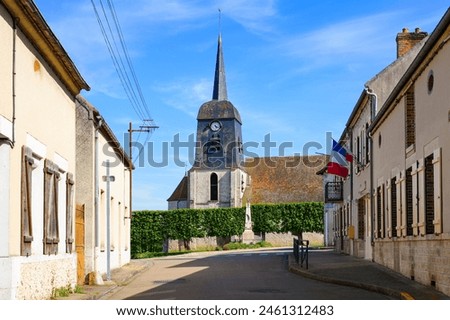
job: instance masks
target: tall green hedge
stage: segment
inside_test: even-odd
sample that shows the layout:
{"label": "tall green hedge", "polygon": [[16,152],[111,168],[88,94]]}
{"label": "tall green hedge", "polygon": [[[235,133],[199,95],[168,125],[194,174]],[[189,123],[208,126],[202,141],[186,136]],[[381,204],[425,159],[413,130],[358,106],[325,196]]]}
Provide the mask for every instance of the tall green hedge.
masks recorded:
{"label": "tall green hedge", "polygon": [[[243,234],[245,226],[245,208],[219,208],[215,209],[184,209],[164,211],[134,211],[131,226],[131,256],[145,252],[161,252],[163,248],[163,243],[166,238],[189,241],[191,238],[208,236],[227,237]],[[273,204],[258,204],[252,205],[253,232],[273,232],[280,233],[289,231],[300,234],[304,232],[323,232],[323,203],[307,202],[303,203]]]}
{"label": "tall green hedge", "polygon": [[163,243],[166,238],[180,240],[189,240],[192,238],[209,236],[228,237],[242,234],[244,230],[245,220],[245,208],[220,208],[216,209],[184,209],[164,211],[139,211],[133,212],[133,217],[131,223],[131,253],[134,257],[137,253],[150,252],[160,252],[163,248]]}
{"label": "tall green hedge", "polygon": [[305,202],[301,203],[269,204],[258,204],[252,205],[252,210],[253,232],[273,232],[280,233],[289,231],[295,234],[305,232],[323,232],[323,211],[324,213],[323,203],[319,202]]}

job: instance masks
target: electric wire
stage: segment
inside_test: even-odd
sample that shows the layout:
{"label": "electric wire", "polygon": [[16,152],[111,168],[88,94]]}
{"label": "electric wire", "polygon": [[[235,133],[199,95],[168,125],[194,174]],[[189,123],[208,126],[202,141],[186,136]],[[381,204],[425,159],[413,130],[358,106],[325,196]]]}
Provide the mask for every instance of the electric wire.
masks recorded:
{"label": "electric wire", "polygon": [[[127,97],[132,107],[139,118],[143,123],[142,127],[149,127],[145,140],[144,145],[147,143],[154,128],[155,128],[153,120],[150,115],[149,109],[145,99],[128,51],[123,33],[119,21],[114,4],[112,0],[107,0],[111,19],[108,14],[102,1],[99,1],[103,18],[101,16],[94,0],[90,0],[92,5],[105,42],[113,63],[115,69]],[[134,163],[140,158],[142,151],[140,147],[139,153],[135,160],[131,159]],[[141,130],[136,140],[139,141],[141,134]],[[120,51],[117,42],[120,42]],[[112,26],[114,23],[114,29]]]}
{"label": "electric wire", "polygon": [[139,94],[140,100],[141,100],[144,113],[147,117],[147,119],[150,119],[150,113],[145,99],[138,79],[135,72],[133,65],[129,56],[128,51],[121,27],[118,19],[114,5],[112,0],[108,0],[108,4],[114,21],[119,38],[128,66],[130,70],[137,90]]}

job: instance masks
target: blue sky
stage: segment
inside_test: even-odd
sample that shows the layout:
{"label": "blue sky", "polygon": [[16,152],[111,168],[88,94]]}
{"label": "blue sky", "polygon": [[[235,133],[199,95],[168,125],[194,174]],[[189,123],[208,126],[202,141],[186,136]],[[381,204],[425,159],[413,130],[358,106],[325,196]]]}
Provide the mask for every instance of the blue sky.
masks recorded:
{"label": "blue sky", "polygon": [[[431,33],[448,8],[448,1],[434,0],[405,1],[401,0],[357,1],[307,0],[115,0],[113,2],[134,69],[152,118],[159,127],[150,135],[134,133],[134,137],[143,145],[147,138],[154,146],[145,144],[143,166],[135,162],[133,209],[166,209],[168,198],[183,176],[186,168],[175,163],[171,144],[177,135],[180,141],[187,141],[196,130],[196,116],[201,103],[211,100],[219,24],[219,7],[222,13],[221,22],[222,38],[229,99],[241,113],[243,124],[243,141],[261,144],[267,136],[279,146],[283,142],[291,143],[292,147],[285,149],[284,155],[304,154],[304,147],[313,141],[324,148],[310,148],[308,153],[324,152],[327,131],[338,139],[366,81],[396,59],[395,35],[405,27],[413,30],[417,27]],[[101,113],[123,144],[130,120],[136,129],[142,122],[129,101],[117,74],[103,37],[90,0],[34,0],[37,6],[91,88],[89,92],[81,92]],[[269,154],[261,147],[251,149],[252,154],[278,156],[278,148],[271,148]],[[150,165],[148,151],[153,150],[152,160],[159,163],[167,159],[167,165],[161,166]],[[180,151],[180,161],[189,163],[187,147]],[[165,143],[169,152],[163,152]]]}

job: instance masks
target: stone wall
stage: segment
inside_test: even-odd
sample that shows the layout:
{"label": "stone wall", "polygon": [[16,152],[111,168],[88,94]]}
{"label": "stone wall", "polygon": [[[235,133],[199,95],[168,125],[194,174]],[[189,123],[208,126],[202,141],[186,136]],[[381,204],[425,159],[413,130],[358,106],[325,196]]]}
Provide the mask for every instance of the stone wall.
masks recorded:
{"label": "stone wall", "polygon": [[77,283],[76,272],[76,255],[64,255],[63,258],[60,254],[53,259],[50,257],[40,261],[33,260],[28,263],[24,261],[20,266],[20,281],[18,285],[15,298],[19,300],[37,300],[50,299],[54,290],[63,287],[67,288],[69,285],[73,287]]}
{"label": "stone wall", "polygon": [[[224,238],[210,237],[206,237],[204,238],[194,238],[190,241],[189,245],[191,250],[196,250],[208,248],[213,248],[220,247],[227,243],[234,241],[240,241],[239,237]],[[271,244],[275,247],[288,247],[292,246],[294,236],[290,233],[268,233],[262,237],[255,234],[255,243],[260,241],[263,239],[267,242]],[[320,233],[303,233],[303,240],[310,240],[310,246],[323,246],[324,242],[324,235]],[[169,251],[176,251],[185,250],[185,246],[183,241],[175,240],[169,240]]]}
{"label": "stone wall", "polygon": [[418,238],[412,236],[402,239],[376,240],[374,250],[374,261],[396,271],[407,277],[427,286],[432,286],[447,295],[450,295],[450,234],[442,234],[438,236],[429,235]]}
{"label": "stone wall", "polygon": [[[266,233],[264,237],[265,241],[272,244],[274,246],[292,246],[293,242],[293,238],[296,237],[289,232],[287,233]],[[310,246],[324,246],[324,235],[321,233],[303,233],[303,240],[309,240]]]}

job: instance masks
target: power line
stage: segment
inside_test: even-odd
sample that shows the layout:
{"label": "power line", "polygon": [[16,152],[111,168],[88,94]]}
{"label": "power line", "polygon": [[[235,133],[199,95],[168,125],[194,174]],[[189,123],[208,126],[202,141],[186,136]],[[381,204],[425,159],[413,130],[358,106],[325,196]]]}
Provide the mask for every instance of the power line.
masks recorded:
{"label": "power line", "polygon": [[[112,0],[107,0],[110,15],[103,4],[102,0],[99,1],[102,13],[103,13],[103,20],[101,17],[94,0],[90,0],[92,5],[99,25],[113,63],[115,69],[122,84],[122,86],[134,110],[140,119],[144,124],[149,121],[153,124],[153,120],[147,120],[151,118],[148,106],[145,99],[126,46],[124,37],[114,5]],[[120,51],[117,42],[119,41],[121,50]],[[114,24],[115,33],[113,30],[112,24]]]}
{"label": "power line", "polygon": [[146,102],[143,94],[137,77],[133,65],[129,56],[125,41],[123,35],[113,2],[111,1],[113,0],[108,0],[108,3],[114,20],[121,44],[124,53],[130,70],[132,74],[134,81],[140,97],[145,111],[149,119],[150,115],[147,103]]}

